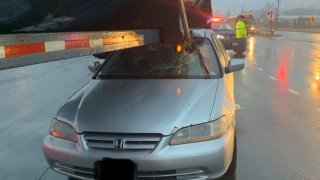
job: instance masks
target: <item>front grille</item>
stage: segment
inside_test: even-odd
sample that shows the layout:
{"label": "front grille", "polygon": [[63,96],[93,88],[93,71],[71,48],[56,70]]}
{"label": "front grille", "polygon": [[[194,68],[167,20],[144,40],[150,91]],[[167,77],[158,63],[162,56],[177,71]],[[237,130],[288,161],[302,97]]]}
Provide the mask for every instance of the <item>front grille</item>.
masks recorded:
{"label": "front grille", "polygon": [[[158,171],[138,171],[137,174],[138,180],[204,180],[208,178],[207,173],[208,175],[208,170],[204,168],[189,168],[185,169],[176,170]],[[58,162],[54,162],[53,164],[52,162],[52,168],[56,171],[67,176],[73,177],[78,179],[87,180],[94,180],[97,176],[96,171],[93,169],[89,168],[77,167],[73,166],[63,163]]]}
{"label": "front grille", "polygon": [[68,176],[74,177],[80,179],[89,180],[93,180],[95,176],[95,174],[94,169],[85,168],[77,167],[62,163],[55,162],[52,167],[54,170]]}
{"label": "front grille", "polygon": [[208,178],[208,176],[206,176],[207,172],[206,170],[199,168],[192,168],[188,169],[179,170],[163,171],[152,171],[142,172],[138,172],[138,180],[203,180]]}
{"label": "front grille", "polygon": [[[160,134],[133,134],[111,133],[95,133],[89,132],[91,133],[86,133],[83,135],[83,139],[84,139],[87,147],[96,149],[105,150],[116,151],[114,150],[121,151],[151,151],[155,149],[163,136]],[[121,143],[124,143],[120,146],[115,146],[115,140],[122,141]]]}

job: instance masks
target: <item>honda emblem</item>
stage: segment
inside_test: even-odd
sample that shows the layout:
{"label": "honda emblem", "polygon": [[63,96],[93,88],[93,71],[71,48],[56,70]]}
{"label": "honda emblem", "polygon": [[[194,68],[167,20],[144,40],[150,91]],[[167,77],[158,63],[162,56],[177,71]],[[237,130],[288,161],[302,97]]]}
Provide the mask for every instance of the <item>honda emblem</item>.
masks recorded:
{"label": "honda emblem", "polygon": [[125,144],[125,140],[121,139],[116,139],[113,141],[113,145],[114,149],[123,149]]}

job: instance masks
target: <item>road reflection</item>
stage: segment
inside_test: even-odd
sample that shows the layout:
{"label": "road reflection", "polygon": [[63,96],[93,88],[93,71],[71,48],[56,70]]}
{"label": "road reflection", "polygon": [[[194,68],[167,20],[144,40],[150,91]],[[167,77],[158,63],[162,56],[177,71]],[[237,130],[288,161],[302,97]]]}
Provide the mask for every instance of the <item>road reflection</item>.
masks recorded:
{"label": "road reflection", "polygon": [[256,63],[255,60],[256,62],[255,55],[255,51],[256,41],[255,37],[249,37],[247,43],[248,43],[246,55],[246,58],[250,64],[254,64]]}
{"label": "road reflection", "polygon": [[318,60],[319,61],[314,61],[311,65],[312,73],[313,71],[313,76],[311,76],[309,80],[310,84],[311,92],[312,97],[317,98],[315,99],[320,100],[320,61]]}
{"label": "road reflection", "polygon": [[[309,57],[313,58],[312,59],[312,61],[309,68],[310,68],[311,72],[309,77],[308,78],[308,82],[310,83],[309,88],[310,86],[311,96],[312,96],[314,100],[320,101],[320,42],[315,42],[317,43],[312,43],[312,45],[310,49]],[[320,35],[316,34],[315,34],[310,37],[313,39],[320,39]]]}
{"label": "road reflection", "polygon": [[289,60],[292,55],[292,51],[290,47],[283,45],[285,46],[281,46],[279,51],[278,58],[278,64],[276,67],[276,73],[279,84],[279,87],[281,91],[287,91],[288,85],[288,68],[290,65],[290,60]]}

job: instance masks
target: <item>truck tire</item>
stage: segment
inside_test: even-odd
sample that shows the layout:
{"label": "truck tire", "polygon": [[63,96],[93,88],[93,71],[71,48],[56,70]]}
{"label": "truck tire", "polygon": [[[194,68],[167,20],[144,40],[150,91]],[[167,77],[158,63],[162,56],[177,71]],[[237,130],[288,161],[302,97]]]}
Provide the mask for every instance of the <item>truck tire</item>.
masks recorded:
{"label": "truck tire", "polygon": [[236,57],[244,57],[244,51],[240,49],[236,49],[238,50],[235,50],[236,54]]}

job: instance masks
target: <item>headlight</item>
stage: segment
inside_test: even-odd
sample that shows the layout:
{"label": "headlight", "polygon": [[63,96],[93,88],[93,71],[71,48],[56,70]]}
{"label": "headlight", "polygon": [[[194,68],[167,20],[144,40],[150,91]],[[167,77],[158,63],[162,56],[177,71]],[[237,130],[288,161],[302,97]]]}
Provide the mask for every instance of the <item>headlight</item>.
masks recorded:
{"label": "headlight", "polygon": [[249,28],[253,31],[254,29],[255,31],[255,27],[254,27]]}
{"label": "headlight", "polygon": [[53,119],[51,123],[50,131],[50,135],[54,136],[55,137],[70,141],[75,142],[77,142],[77,135],[73,127],[70,125],[66,123],[59,121],[55,119]]}
{"label": "headlight", "polygon": [[224,39],[226,38],[222,35],[217,35],[217,38],[220,39]]}
{"label": "headlight", "polygon": [[197,125],[192,126],[181,129],[176,132],[171,140],[170,145],[174,145],[192,143],[206,141],[212,140],[220,137],[224,135],[226,132],[228,128],[228,122],[227,118],[224,116],[214,121],[208,123]]}

